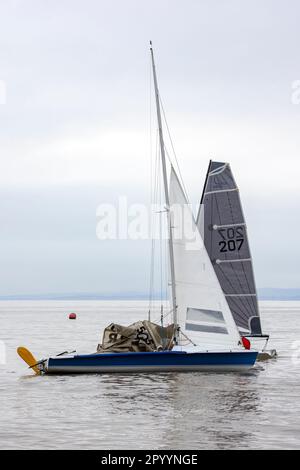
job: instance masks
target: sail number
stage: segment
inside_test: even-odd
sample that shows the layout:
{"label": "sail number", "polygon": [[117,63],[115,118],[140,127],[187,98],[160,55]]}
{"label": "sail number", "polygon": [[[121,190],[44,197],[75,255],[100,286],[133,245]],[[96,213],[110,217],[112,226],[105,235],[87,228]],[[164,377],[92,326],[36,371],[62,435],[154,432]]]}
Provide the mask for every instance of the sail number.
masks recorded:
{"label": "sail number", "polygon": [[241,247],[243,246],[244,240],[244,231],[243,227],[229,227],[231,228],[223,229],[218,229],[218,232],[222,239],[219,243],[220,251],[220,252],[224,253],[230,251],[230,252],[235,251],[240,251]]}

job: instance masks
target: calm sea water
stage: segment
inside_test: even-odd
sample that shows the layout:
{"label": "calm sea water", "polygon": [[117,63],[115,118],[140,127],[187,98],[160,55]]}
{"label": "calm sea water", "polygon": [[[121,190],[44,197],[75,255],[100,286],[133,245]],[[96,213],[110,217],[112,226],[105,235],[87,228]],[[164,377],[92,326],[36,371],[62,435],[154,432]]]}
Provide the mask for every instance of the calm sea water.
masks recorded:
{"label": "calm sea water", "polygon": [[[65,376],[34,376],[16,354],[16,348],[20,345],[26,346],[39,358],[58,353],[67,349],[79,352],[93,352],[100,341],[103,328],[111,322],[127,324],[146,317],[147,305],[142,302],[111,302],[89,301],[80,302],[30,301],[24,302],[0,302],[0,340],[5,343],[7,356],[6,364],[0,366],[0,394],[1,406],[0,429],[0,449],[58,449],[62,448],[103,449],[178,449],[295,448],[300,449],[300,302],[261,302],[263,329],[271,334],[270,347],[278,349],[278,359],[256,365],[254,369],[246,373],[190,373]],[[67,320],[70,311],[76,311],[79,318],[75,321]]]}

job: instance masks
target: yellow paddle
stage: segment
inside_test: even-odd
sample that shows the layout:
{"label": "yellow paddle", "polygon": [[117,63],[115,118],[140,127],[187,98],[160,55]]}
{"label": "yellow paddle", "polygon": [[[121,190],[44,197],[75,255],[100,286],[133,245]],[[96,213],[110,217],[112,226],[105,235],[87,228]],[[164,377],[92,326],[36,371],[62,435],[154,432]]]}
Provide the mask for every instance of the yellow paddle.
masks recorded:
{"label": "yellow paddle", "polygon": [[36,365],[38,361],[36,360],[32,354],[27,348],[23,347],[18,347],[17,352],[20,357],[27,363],[30,368],[32,368],[37,375],[40,375],[40,371]]}

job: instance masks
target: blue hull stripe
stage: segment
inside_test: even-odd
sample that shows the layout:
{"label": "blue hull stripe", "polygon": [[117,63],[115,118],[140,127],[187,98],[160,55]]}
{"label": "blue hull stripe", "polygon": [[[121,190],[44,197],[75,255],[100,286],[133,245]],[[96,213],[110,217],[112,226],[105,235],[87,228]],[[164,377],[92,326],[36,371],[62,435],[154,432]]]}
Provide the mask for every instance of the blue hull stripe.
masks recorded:
{"label": "blue hull stripe", "polygon": [[151,371],[160,370],[164,371],[173,370],[195,370],[211,368],[227,369],[234,368],[245,368],[253,366],[257,357],[257,352],[219,352],[209,353],[203,352],[193,353],[189,353],[177,351],[164,351],[166,352],[125,353],[82,355],[71,357],[49,358],[48,363],[47,373],[58,372],[65,373],[119,371]]}

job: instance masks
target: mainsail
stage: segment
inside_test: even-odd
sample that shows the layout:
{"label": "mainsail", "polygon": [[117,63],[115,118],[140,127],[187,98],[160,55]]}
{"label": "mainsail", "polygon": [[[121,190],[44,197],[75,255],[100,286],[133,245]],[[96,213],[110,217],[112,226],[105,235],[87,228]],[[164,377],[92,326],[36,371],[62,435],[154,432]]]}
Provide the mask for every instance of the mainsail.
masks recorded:
{"label": "mainsail", "polygon": [[212,349],[237,348],[240,338],[237,328],[210,260],[195,222],[193,214],[174,169],[172,167],[170,183],[170,217],[173,234],[174,260],[177,310],[177,319],[182,333],[196,345],[206,350]]}
{"label": "mainsail", "polygon": [[262,335],[254,274],[248,240],[246,224],[244,218],[238,189],[228,163],[210,161],[202,196],[197,222],[198,228],[204,239],[205,246],[237,326],[242,333],[256,335]]}

